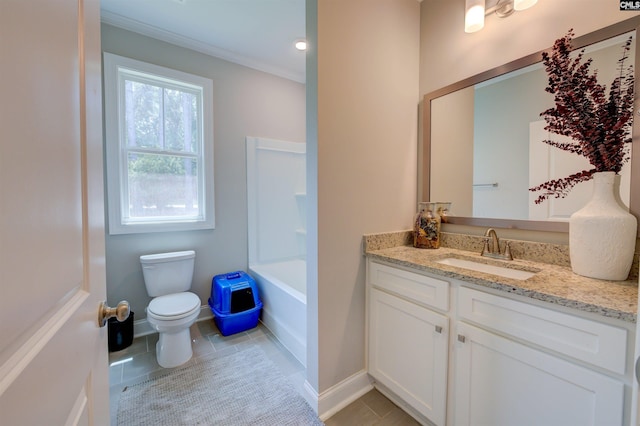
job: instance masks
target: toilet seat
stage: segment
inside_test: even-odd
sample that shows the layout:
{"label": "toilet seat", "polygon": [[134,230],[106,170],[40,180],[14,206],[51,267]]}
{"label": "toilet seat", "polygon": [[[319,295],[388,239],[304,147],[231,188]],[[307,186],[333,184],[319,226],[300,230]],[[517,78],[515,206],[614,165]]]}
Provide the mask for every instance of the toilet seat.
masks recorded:
{"label": "toilet seat", "polygon": [[157,320],[165,321],[172,320],[176,320],[190,316],[196,311],[200,309],[200,300],[198,296],[190,292],[177,293],[160,296],[153,299],[149,304],[147,308],[147,315]]}

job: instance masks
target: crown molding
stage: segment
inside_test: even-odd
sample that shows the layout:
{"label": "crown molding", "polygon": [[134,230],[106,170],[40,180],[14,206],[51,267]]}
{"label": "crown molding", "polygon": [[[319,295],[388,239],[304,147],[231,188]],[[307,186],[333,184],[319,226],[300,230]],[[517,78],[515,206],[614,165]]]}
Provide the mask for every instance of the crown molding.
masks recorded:
{"label": "crown molding", "polygon": [[209,44],[162,29],[121,15],[106,11],[101,11],[101,22],[113,26],[185,48],[247,67],[301,83],[305,83],[306,77],[304,74],[296,73],[289,70],[274,66]]}

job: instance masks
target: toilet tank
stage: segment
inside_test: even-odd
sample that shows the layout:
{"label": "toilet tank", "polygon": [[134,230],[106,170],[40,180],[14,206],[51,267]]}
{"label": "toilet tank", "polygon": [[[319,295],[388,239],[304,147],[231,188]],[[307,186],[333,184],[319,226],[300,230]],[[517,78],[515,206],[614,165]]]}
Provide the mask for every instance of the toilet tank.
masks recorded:
{"label": "toilet tank", "polygon": [[154,297],[190,290],[192,281],[195,255],[195,251],[181,251],[179,252],[174,252],[154,254],[140,256],[140,261],[142,268],[146,288],[149,296]]}

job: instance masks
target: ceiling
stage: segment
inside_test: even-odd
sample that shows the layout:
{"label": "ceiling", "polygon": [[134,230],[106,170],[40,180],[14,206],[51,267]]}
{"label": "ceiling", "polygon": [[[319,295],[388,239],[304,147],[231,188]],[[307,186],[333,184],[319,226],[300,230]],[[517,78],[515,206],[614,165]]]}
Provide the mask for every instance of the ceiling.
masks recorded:
{"label": "ceiling", "polygon": [[106,23],[217,57],[299,82],[305,82],[305,54],[294,48],[294,41],[305,37],[305,0],[101,0],[101,20]]}

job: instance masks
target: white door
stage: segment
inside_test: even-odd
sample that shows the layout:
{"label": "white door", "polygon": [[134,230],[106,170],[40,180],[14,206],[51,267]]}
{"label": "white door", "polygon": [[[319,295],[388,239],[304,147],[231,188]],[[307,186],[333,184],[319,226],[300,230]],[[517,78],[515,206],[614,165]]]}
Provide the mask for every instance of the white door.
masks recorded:
{"label": "white door", "polygon": [[97,327],[98,303],[105,298],[104,212],[103,199],[99,0],[1,0],[0,5],[0,298],[0,424],[11,425],[109,424],[108,371],[106,329]]}

